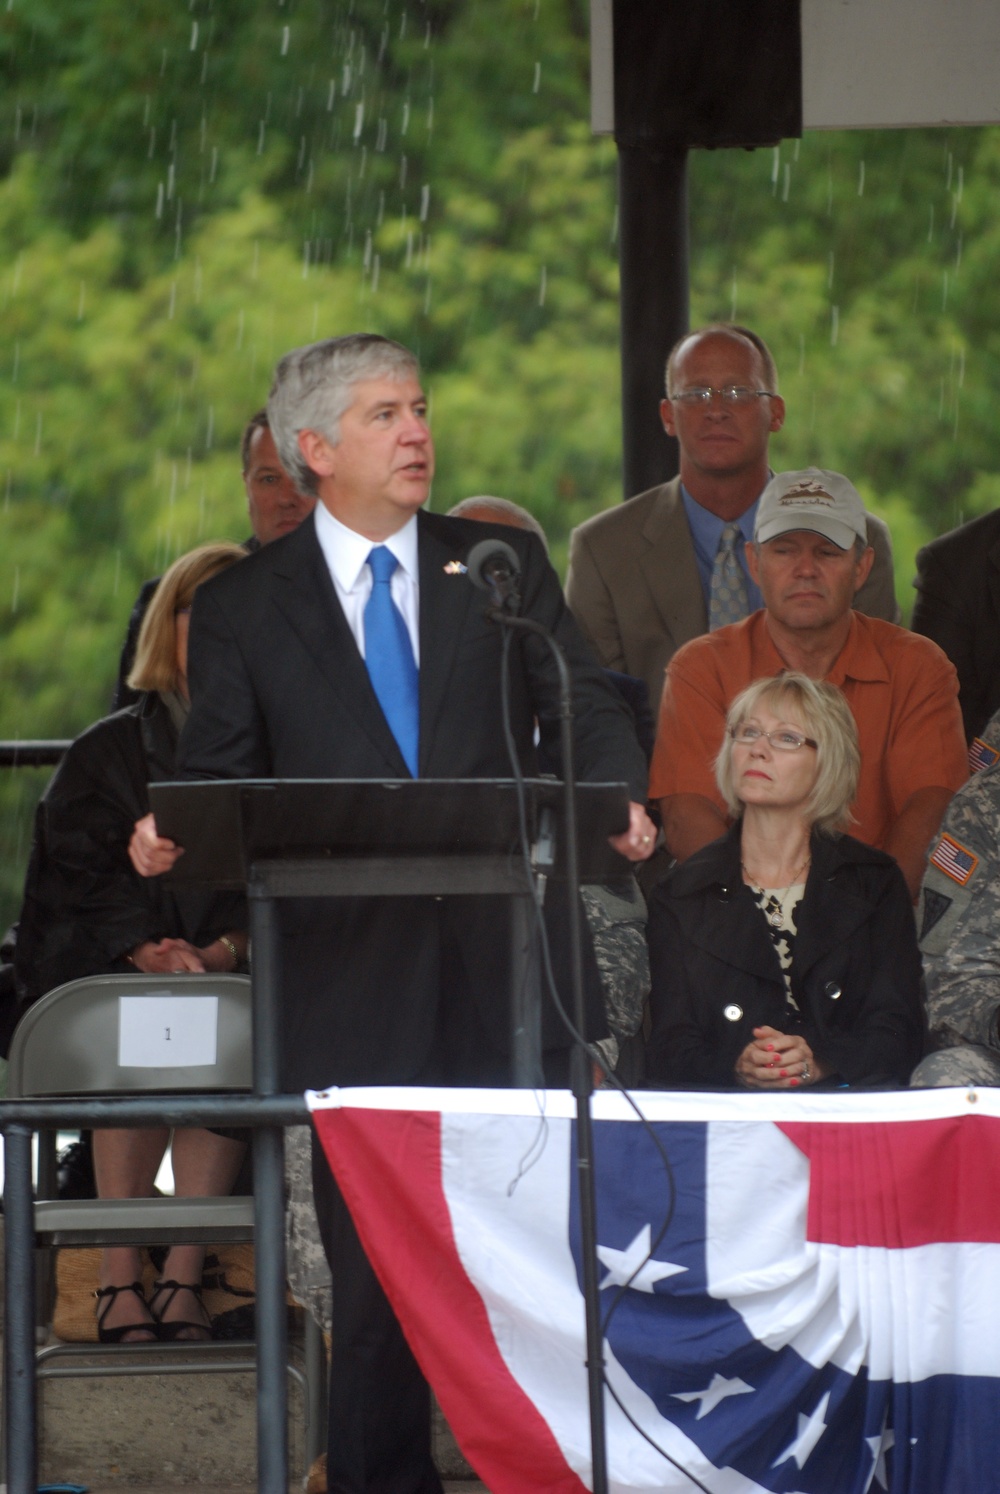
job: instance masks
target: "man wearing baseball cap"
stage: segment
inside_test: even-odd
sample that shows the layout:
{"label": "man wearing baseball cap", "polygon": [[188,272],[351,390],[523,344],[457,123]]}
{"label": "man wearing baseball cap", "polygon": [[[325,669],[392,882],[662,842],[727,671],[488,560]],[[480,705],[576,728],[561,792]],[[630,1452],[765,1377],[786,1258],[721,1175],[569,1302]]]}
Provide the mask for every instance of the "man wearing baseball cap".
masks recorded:
{"label": "man wearing baseball cap", "polygon": [[950,798],[969,773],[954,669],[941,650],[926,638],[852,610],[853,596],[869,575],[874,554],[867,544],[864,507],[855,487],[841,474],[812,468],[775,475],[760,498],[753,540],[745,549],[748,566],[765,606],[744,620],[688,642],[669,663],[650,780],[651,797],[659,799],[668,849],[681,861],[727,829],[726,811],[715,784],[713,765],[720,746],[728,704],[751,681],[793,668],[842,688],[858,725],[863,766],[851,833],[895,856],[916,899],[928,851]]}

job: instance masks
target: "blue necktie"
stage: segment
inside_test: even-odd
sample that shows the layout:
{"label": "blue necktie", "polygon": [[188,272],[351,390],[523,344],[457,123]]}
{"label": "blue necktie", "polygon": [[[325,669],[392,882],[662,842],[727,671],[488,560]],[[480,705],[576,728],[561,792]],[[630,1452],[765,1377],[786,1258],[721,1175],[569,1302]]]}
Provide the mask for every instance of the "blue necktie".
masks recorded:
{"label": "blue necktie", "polygon": [[386,546],[375,546],[367,557],[373,576],[372,592],[364,610],[365,660],[371,682],[388,724],[397,742],[412,776],[418,777],[419,707],[419,676],[406,623],[391,596],[390,580],[400,562]]}
{"label": "blue necktie", "polygon": [[742,543],[742,534],[737,524],[731,522],[723,527],[710,581],[709,612],[709,631],[741,621],[750,613],[746,577],[737,555],[737,546]]}

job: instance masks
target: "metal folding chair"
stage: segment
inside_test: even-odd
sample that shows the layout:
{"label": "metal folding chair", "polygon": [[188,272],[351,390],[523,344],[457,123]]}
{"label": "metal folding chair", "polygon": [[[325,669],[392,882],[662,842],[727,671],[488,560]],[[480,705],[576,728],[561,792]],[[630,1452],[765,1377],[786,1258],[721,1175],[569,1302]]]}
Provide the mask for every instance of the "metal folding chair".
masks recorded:
{"label": "metal folding chair", "polygon": [[[55,988],[28,1009],[14,1033],[9,1056],[8,1097],[14,1099],[72,1096],[248,1092],[253,1088],[251,983],[245,976],[206,974],[154,975],[135,974],[88,977]],[[253,1241],[254,1228],[253,1198],[231,1196],[212,1198],[170,1197],[74,1200],[37,1197],[34,1204],[35,1242],[52,1262],[56,1247]],[[255,1370],[254,1343],[180,1341],[171,1343],[99,1344],[45,1344],[36,1353],[38,1378],[148,1374],[221,1373]],[[319,1327],[307,1313],[303,1369],[290,1362],[287,1370],[302,1388],[306,1406],[305,1457],[307,1467],[323,1446],[323,1345]],[[40,1150],[50,1157],[39,1169],[40,1178],[53,1176],[54,1135],[40,1137]]]}

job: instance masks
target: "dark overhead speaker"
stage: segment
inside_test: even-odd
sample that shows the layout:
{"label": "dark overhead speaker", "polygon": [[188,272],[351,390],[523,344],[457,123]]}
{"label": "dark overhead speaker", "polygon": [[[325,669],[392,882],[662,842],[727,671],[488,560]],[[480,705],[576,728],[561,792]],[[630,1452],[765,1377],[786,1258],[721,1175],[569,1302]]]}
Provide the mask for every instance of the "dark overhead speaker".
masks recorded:
{"label": "dark overhead speaker", "polygon": [[619,146],[689,148],[769,145],[802,134],[802,73],[800,0],[613,0],[615,138]]}

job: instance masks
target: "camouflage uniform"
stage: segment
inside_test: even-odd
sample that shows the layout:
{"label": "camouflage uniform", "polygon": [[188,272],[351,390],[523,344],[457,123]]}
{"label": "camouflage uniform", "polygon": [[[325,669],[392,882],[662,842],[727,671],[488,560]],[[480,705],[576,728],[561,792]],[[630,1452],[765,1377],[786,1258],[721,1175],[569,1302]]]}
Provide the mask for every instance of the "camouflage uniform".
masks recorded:
{"label": "camouflage uniform", "polygon": [[[918,1066],[910,1082],[916,1086],[1000,1085],[1000,791],[1000,760],[974,774],[953,799],[933,848],[921,892],[918,921],[927,987],[927,1005],[932,1044],[936,1050]],[[996,716],[986,729],[983,741],[997,725]]]}
{"label": "camouflage uniform", "polygon": [[581,892],[603,990],[605,1013],[611,1036],[598,1045],[612,1067],[617,1061],[620,1044],[639,1031],[650,986],[649,962],[646,935],[647,912],[645,902],[634,876],[610,884],[589,884],[582,887]]}
{"label": "camouflage uniform", "polygon": [[295,1300],[311,1313],[328,1336],[331,1329],[331,1274],[320,1237],[313,1199],[311,1167],[311,1127],[303,1125],[285,1128],[286,1234],[287,1270],[289,1287]]}
{"label": "camouflage uniform", "polygon": [[970,771],[974,773],[1000,762],[1000,711],[998,711],[985,726],[980,736],[974,737],[969,747]]}

